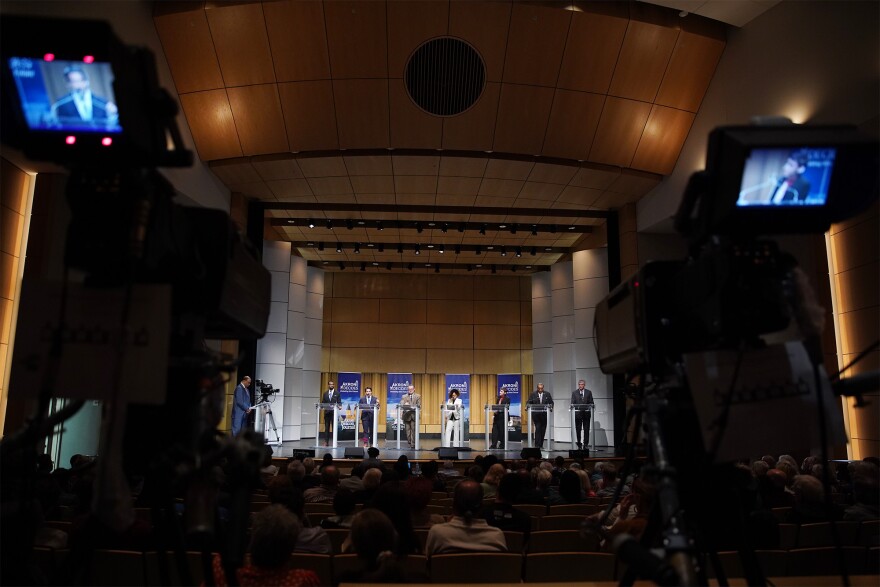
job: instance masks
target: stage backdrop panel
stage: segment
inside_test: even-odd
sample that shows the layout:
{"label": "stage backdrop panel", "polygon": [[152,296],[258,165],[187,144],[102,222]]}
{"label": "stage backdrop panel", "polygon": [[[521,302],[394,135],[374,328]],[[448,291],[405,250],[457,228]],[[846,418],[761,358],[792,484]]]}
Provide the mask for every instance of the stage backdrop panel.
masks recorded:
{"label": "stage backdrop panel", "polygon": [[[413,380],[413,373],[388,373],[387,378],[386,400],[385,404],[386,414],[386,440],[396,439],[396,430],[395,426],[401,426],[401,422],[397,418],[397,406],[400,402],[401,397],[407,393],[409,385],[411,385]],[[420,393],[423,397],[422,405],[423,413],[426,406],[423,392],[417,389],[415,393]],[[405,437],[403,430],[400,436]]]}
{"label": "stage backdrop panel", "polygon": [[342,411],[341,418],[339,423],[340,427],[338,431],[338,440],[345,440],[349,441],[354,440],[355,428],[356,424],[355,419],[356,409],[361,393],[362,374],[358,372],[339,372],[337,379],[337,388],[340,393],[342,404]]}
{"label": "stage backdrop panel", "polygon": [[450,390],[454,388],[458,390],[462,401],[463,411],[462,435],[465,440],[469,440],[469,430],[471,417],[470,400],[470,396],[471,378],[470,374],[446,374],[445,379],[446,399],[448,400]]}
{"label": "stage backdrop panel", "polygon": [[[509,419],[508,423],[509,437],[509,441],[520,441],[522,437],[522,374],[498,374],[497,379],[498,383],[497,388],[499,389],[504,388],[507,396],[510,400]],[[497,389],[491,401],[496,401],[497,397]]]}

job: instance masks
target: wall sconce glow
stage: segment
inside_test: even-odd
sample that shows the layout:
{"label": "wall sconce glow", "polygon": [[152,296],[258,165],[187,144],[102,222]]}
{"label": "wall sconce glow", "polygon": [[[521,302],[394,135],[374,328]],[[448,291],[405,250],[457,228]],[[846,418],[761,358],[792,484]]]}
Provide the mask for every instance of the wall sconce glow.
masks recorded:
{"label": "wall sconce glow", "polygon": [[801,101],[798,103],[791,104],[783,110],[782,115],[788,117],[794,124],[804,124],[812,118],[815,112],[815,105],[804,101],[801,97]]}

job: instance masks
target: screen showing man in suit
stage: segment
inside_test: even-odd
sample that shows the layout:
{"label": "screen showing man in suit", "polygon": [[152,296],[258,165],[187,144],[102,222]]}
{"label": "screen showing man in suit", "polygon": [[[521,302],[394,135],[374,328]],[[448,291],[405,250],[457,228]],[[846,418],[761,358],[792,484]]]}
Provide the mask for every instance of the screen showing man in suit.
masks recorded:
{"label": "screen showing man in suit", "polygon": [[373,396],[373,391],[371,387],[366,387],[364,396],[360,398],[359,402],[361,415],[360,416],[363,436],[362,441],[365,448],[370,446],[373,434],[373,429],[375,421],[375,411],[378,410],[379,404],[378,399]]}
{"label": "screen showing man in suit", "polygon": [[56,101],[52,106],[52,116],[62,124],[70,122],[93,123],[102,125],[113,124],[118,117],[118,111],[116,105],[111,101],[97,95],[92,92],[89,76],[83,67],[79,65],[70,65],[63,70],[67,94]]}
{"label": "screen showing man in suit", "polygon": [[[536,412],[532,411],[532,416],[534,420],[535,432],[535,446],[542,449],[543,447],[547,425],[547,412]],[[527,403],[534,405],[542,405],[553,406],[553,401],[552,397],[549,392],[545,391],[543,383],[538,383],[536,387],[536,391],[532,392]]]}

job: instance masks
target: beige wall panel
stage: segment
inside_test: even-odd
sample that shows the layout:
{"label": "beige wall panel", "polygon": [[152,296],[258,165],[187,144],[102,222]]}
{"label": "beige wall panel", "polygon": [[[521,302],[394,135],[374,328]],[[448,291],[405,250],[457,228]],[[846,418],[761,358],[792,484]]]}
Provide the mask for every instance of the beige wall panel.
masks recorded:
{"label": "beige wall panel", "polygon": [[[333,324],[326,320],[322,322],[322,345],[326,348],[332,347],[334,343],[332,336],[332,330]],[[326,304],[325,307],[326,310]]]}
{"label": "beige wall panel", "polygon": [[255,84],[272,83],[276,81],[272,65],[272,57],[261,3],[237,3],[235,4],[215,4],[205,11],[225,84],[228,87]]}
{"label": "beige wall panel", "polygon": [[571,25],[559,74],[558,87],[563,88],[605,94],[608,90],[629,20],[626,3],[608,2],[591,4],[589,12],[573,12]]}
{"label": "beige wall panel", "polygon": [[532,324],[532,315],[531,292],[521,295],[521,301],[520,314],[523,324],[530,325]]}
{"label": "beige wall panel", "polygon": [[[874,210],[859,216],[860,222],[857,224],[853,224],[844,230],[835,233],[834,238],[833,254],[835,271],[842,272],[871,263],[876,263],[880,254],[880,215]],[[835,224],[832,228],[840,226]]]}
{"label": "beige wall panel", "polygon": [[520,324],[520,303],[517,301],[484,301],[478,300],[474,302],[474,324],[491,324],[495,325],[504,324]]}
{"label": "beige wall panel", "polygon": [[520,277],[498,276],[487,275],[474,277],[474,300],[520,300]]}
{"label": "beige wall panel", "polygon": [[654,104],[631,164],[632,168],[665,175],[672,173],[680,152],[695,117],[693,113],[661,106]]}
{"label": "beige wall panel", "polygon": [[725,45],[723,32],[717,38],[708,37],[682,30],[677,41],[668,66],[664,74],[655,102],[662,105],[692,112],[697,112],[723,52]]}
{"label": "beige wall panel", "polygon": [[474,350],[474,373],[496,374],[501,373],[521,373],[521,351],[517,350]]}
{"label": "beige wall panel", "polygon": [[320,369],[324,372],[329,372],[331,368],[331,357],[332,351],[331,347],[322,346],[321,363]]}
{"label": "beige wall panel", "polygon": [[339,148],[380,148],[390,146],[389,137],[389,120],[388,79],[368,79],[346,80],[333,79],[334,102],[336,107],[339,142]]}
{"label": "beige wall panel", "polygon": [[330,77],[329,60],[323,6],[323,2],[305,2],[288,0],[280,2],[264,2],[263,7],[276,75],[278,82],[326,79]]}
{"label": "beige wall panel", "polygon": [[468,349],[427,349],[426,369],[428,373],[461,373],[468,374],[473,373],[474,363],[474,355],[472,350]]}
{"label": "beige wall panel", "polygon": [[204,161],[237,157],[241,157],[242,153],[226,91],[221,89],[180,95],[179,97],[199,155],[200,159]]}
{"label": "beige wall panel", "polygon": [[493,149],[496,151],[532,155],[541,153],[554,95],[553,88],[516,85],[504,83],[501,90]]}
{"label": "beige wall panel", "polygon": [[[531,349],[532,347],[533,337],[531,319],[527,321],[524,319],[520,327],[520,349]],[[531,304],[529,301],[529,307]]]}
{"label": "beige wall panel", "polygon": [[534,372],[533,361],[533,352],[530,350],[521,350],[521,373],[526,374],[530,374]]}
{"label": "beige wall panel", "polygon": [[289,150],[278,92],[276,84],[267,84],[242,87],[228,88],[227,93],[244,155],[256,155],[281,152],[285,152]]}
{"label": "beige wall panel", "polygon": [[429,324],[422,326],[426,332],[426,348],[461,349],[472,349],[474,344],[474,326],[470,324]]}
{"label": "beige wall panel", "polygon": [[572,13],[553,6],[542,6],[514,2],[510,22],[503,82],[508,83],[527,84],[554,87],[556,84]]}
{"label": "beige wall panel", "polygon": [[336,322],[332,324],[332,339],[336,345],[347,347],[369,347],[374,348],[378,346],[378,332],[375,324],[353,323],[344,323]]}
{"label": "beige wall panel", "polygon": [[485,62],[488,82],[500,82],[503,71],[510,19],[511,3],[507,2],[456,2],[450,2],[449,34],[464,39],[476,48]]}
{"label": "beige wall panel", "polygon": [[403,0],[389,0],[387,4],[388,48],[388,75],[392,78],[403,77],[406,64],[410,56],[424,40],[445,35],[447,31],[449,3],[445,1],[430,1],[414,2]]}
{"label": "beige wall panel", "polygon": [[368,274],[338,273],[333,292],[333,296],[341,296],[365,298],[384,298],[425,299],[427,275],[394,274]]}
{"label": "beige wall panel", "polygon": [[459,301],[455,300],[427,300],[427,322],[430,324],[472,324],[474,313],[474,302],[470,300]]}
{"label": "beige wall panel", "polygon": [[857,354],[869,347],[880,336],[880,307],[875,306],[846,313],[840,315],[841,331],[847,334],[841,341],[841,346],[843,354]]}
{"label": "beige wall panel", "polygon": [[379,322],[379,300],[373,299],[341,298],[336,297],[333,301],[333,309],[332,322],[337,323],[347,322],[370,323],[374,323]]}
{"label": "beige wall panel", "polygon": [[[880,440],[872,439],[863,439],[853,439],[853,443],[858,445],[860,451],[858,454],[865,456],[875,456],[880,454]],[[858,417],[864,417],[863,415]]]}
{"label": "beige wall panel", "polygon": [[478,324],[473,327],[474,333],[474,349],[520,349],[520,324],[510,325],[482,325]]}
{"label": "beige wall panel", "polygon": [[880,276],[877,271],[877,263],[869,263],[836,275],[838,311],[844,313],[877,305],[880,298]]}
{"label": "beige wall panel", "polygon": [[605,101],[605,96],[594,94],[556,89],[542,150],[543,155],[579,160],[583,160],[588,157]]}
{"label": "beige wall panel", "polygon": [[477,103],[464,113],[453,117],[443,118],[443,148],[455,150],[476,150],[483,151],[492,149],[501,83],[487,83]]}
{"label": "beige wall panel", "polygon": [[384,323],[401,323],[424,324],[426,320],[426,304],[424,300],[410,300],[380,299],[380,321]]}
{"label": "beige wall panel", "polygon": [[427,299],[472,300],[474,293],[474,279],[470,276],[440,275],[436,275],[428,278],[427,283]]}
{"label": "beige wall panel", "polygon": [[655,24],[630,20],[608,93],[615,96],[648,102],[652,102],[656,95],[677,39],[679,30]]}
{"label": "beige wall panel", "polygon": [[377,346],[384,348],[426,348],[426,329],[423,325],[382,323],[377,326],[378,330],[378,339]]}
{"label": "beige wall panel", "polygon": [[594,162],[625,167],[629,167],[651,110],[651,104],[630,100],[626,100],[609,96],[606,101],[591,150],[589,159]]}
{"label": "beige wall panel", "polygon": [[374,369],[381,354],[381,349],[370,348],[332,347],[330,355],[329,372],[366,371]]}
{"label": "beige wall panel", "polygon": [[362,367],[361,370],[374,369],[378,366],[380,371],[388,373],[397,372],[425,373],[426,361],[426,350],[422,348],[416,349],[377,349],[377,355],[375,363],[369,366]]}
{"label": "beige wall panel", "polygon": [[410,98],[406,90],[402,79],[389,79],[389,87],[391,122],[390,137],[392,146],[396,148],[407,148],[436,149],[441,147],[441,140],[443,119],[439,117],[430,115],[416,106]]}
{"label": "beige wall panel", "polygon": [[324,13],[327,30],[331,68],[334,79],[355,78],[387,78],[386,13],[386,2],[362,1],[333,1],[324,3]]}
{"label": "beige wall panel", "polygon": [[180,12],[162,14],[162,3],[155,3],[154,22],[178,93],[182,94],[197,91],[223,88],[223,80],[204,10],[198,4],[196,9]]}

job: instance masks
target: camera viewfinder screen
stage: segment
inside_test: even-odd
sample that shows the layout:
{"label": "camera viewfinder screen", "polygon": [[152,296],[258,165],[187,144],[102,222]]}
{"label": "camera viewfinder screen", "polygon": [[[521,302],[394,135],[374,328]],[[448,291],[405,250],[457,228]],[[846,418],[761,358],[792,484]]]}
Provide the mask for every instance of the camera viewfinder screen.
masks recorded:
{"label": "camera viewfinder screen", "polygon": [[828,192],[837,152],[835,148],[820,148],[805,147],[792,149],[753,149],[745,162],[737,205],[741,207],[754,206],[824,206],[828,198]]}
{"label": "camera viewfinder screen", "polygon": [[114,77],[110,63],[54,60],[20,57],[10,57],[8,62],[15,84],[24,117],[29,128],[36,131],[78,131],[108,133],[122,133],[112,84]]}

